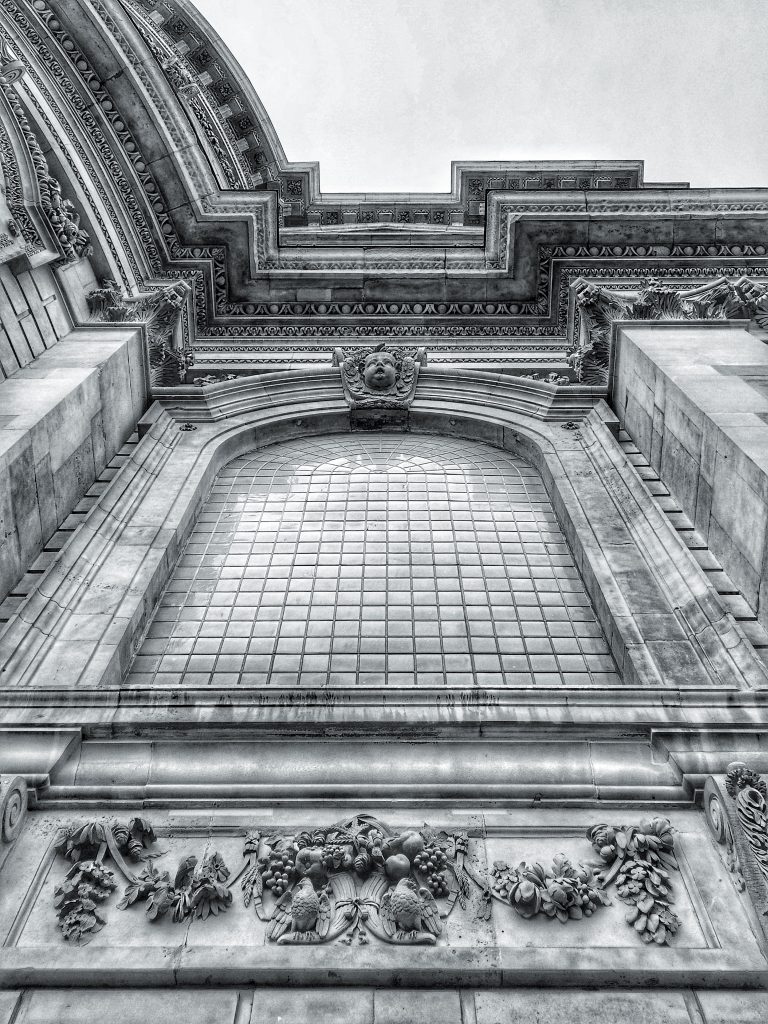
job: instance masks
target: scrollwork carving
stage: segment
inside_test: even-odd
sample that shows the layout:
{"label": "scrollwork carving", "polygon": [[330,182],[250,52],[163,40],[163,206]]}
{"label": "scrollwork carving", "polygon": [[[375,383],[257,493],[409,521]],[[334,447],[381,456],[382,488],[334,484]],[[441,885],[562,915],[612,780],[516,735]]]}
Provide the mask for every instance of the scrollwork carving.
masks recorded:
{"label": "scrollwork carving", "polygon": [[745,763],[733,762],[728,768],[726,779],[726,791],[735,801],[738,821],[758,869],[768,883],[768,804],[766,800],[766,784],[757,772],[752,771]]}
{"label": "scrollwork carving", "polygon": [[0,40],[0,87],[13,114],[30,155],[40,194],[40,206],[59,244],[64,261],[70,262],[91,254],[93,250],[87,233],[80,225],[80,216],[72,202],[63,196],[61,184],[50,172],[44,153],[30,124],[16,90],[16,84],[26,72],[23,61],[12,59],[6,40]]}
{"label": "scrollwork carving", "polygon": [[15,841],[22,829],[27,812],[28,804],[28,792],[25,780],[21,776],[0,775],[0,852],[3,844],[10,845]]}

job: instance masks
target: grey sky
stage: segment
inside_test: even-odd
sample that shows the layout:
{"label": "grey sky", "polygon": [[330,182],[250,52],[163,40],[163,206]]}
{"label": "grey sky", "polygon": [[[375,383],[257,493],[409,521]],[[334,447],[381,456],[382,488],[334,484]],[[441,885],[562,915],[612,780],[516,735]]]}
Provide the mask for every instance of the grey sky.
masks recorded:
{"label": "grey sky", "polygon": [[232,0],[194,0],[249,74],[272,119],[289,160],[319,160],[322,191],[448,191],[451,159],[645,159],[646,181],[688,180],[697,187],[768,185],[768,0]]}

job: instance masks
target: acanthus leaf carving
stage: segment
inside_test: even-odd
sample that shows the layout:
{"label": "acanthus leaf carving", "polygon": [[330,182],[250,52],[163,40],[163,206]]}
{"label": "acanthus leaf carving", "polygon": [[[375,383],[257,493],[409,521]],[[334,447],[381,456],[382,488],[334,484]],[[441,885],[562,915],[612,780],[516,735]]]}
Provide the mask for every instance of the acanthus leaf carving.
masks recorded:
{"label": "acanthus leaf carving", "polygon": [[710,320],[757,319],[761,326],[768,326],[768,285],[743,277],[733,280],[722,277],[697,288],[683,289],[663,284],[654,278],[648,278],[638,290],[628,291],[609,289],[580,278],[573,283],[572,288],[580,320],[578,336],[567,350],[567,362],[573,367],[580,383],[603,387],[608,381],[613,323],[619,321]]}
{"label": "acanthus leaf carving", "polygon": [[150,368],[150,381],[153,386],[174,386],[183,381],[186,371],[194,362],[191,346],[179,340],[182,318],[193,289],[185,280],[177,280],[158,289],[145,291],[135,295],[125,294],[112,280],[107,280],[87,296],[88,307],[94,319],[111,322],[140,323],[145,326]]}

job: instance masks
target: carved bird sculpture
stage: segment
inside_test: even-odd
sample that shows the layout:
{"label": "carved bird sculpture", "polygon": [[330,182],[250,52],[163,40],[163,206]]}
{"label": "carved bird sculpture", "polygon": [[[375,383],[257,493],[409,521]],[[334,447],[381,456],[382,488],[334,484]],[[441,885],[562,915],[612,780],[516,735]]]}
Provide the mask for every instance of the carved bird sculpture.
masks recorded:
{"label": "carved bird sculpture", "polygon": [[438,907],[430,891],[424,887],[419,887],[412,878],[404,878],[399,881],[396,887],[386,892],[382,898],[380,912],[385,932],[391,937],[403,941],[423,943],[434,943],[435,937],[441,935],[442,927]]}
{"label": "carved bird sculpture", "polygon": [[174,881],[174,888],[178,890],[184,889],[189,883],[191,879],[198,862],[196,855],[190,855],[181,860],[176,873]]}
{"label": "carved bird sculpture", "polygon": [[328,896],[325,891],[317,892],[309,878],[304,878],[292,890],[285,893],[276,904],[267,932],[269,939],[276,939],[279,943],[312,942],[321,941],[327,934],[330,926],[331,908]]}

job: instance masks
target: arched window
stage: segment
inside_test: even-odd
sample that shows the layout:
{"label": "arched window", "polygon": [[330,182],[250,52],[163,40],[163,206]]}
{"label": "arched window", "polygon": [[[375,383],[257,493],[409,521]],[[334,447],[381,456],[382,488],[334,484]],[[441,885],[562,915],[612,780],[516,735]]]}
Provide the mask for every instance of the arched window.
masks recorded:
{"label": "arched window", "polygon": [[295,440],[243,455],[226,466],[219,475],[174,572],[128,678],[128,685],[160,687],[412,687],[606,686],[621,681],[538,472],[520,458],[478,442],[409,434],[354,434]]}

